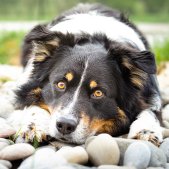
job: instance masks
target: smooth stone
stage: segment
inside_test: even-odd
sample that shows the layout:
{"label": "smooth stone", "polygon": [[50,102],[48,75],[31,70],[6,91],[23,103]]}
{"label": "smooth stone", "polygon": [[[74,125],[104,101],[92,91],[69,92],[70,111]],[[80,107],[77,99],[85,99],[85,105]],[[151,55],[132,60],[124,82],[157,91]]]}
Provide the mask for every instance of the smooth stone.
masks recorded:
{"label": "smooth stone", "polygon": [[57,169],[98,169],[95,167],[89,167],[77,164],[73,164],[69,163],[69,164],[62,166],[57,167]]}
{"label": "smooth stone", "polygon": [[159,148],[150,142],[146,141],[143,142],[148,145],[151,151],[151,156],[150,160],[149,167],[161,167],[165,168],[166,162],[167,164],[167,159],[163,151]]}
{"label": "smooth stone", "polygon": [[9,169],[7,167],[1,164],[0,165],[0,169]]}
{"label": "smooth stone", "polygon": [[167,162],[169,163],[169,138],[165,138],[167,139],[164,139],[163,143],[160,145],[160,149],[163,151],[167,158]]}
{"label": "smooth stone", "polygon": [[165,167],[165,169],[169,169],[169,163],[167,163]]}
{"label": "smooth stone", "polygon": [[10,145],[5,142],[0,142],[0,151],[4,148],[8,146],[8,145]]}
{"label": "smooth stone", "polygon": [[134,167],[120,166],[113,165],[102,165],[97,168],[99,169],[137,169]]}
{"label": "smooth stone", "polygon": [[114,137],[114,141],[115,139],[119,147],[120,151],[120,158],[119,165],[122,165],[124,160],[124,155],[129,145],[133,143],[139,141],[134,139],[119,138]]}
{"label": "smooth stone", "polygon": [[[163,167],[148,167],[147,169],[164,169]],[[166,169],[166,168],[165,169]]]}
{"label": "smooth stone", "polygon": [[163,123],[166,128],[169,128],[169,104],[165,106],[162,110],[162,117]]}
{"label": "smooth stone", "polygon": [[10,136],[16,133],[16,132],[11,126],[7,124],[6,120],[0,117],[0,125],[1,123],[0,128],[0,138],[5,138]]}
{"label": "smooth stone", "polygon": [[99,135],[93,139],[88,138],[92,141],[87,141],[86,148],[86,150],[89,156],[90,161],[96,166],[107,164],[113,165],[117,165],[119,162],[120,155],[120,151],[118,146],[116,142],[110,135],[106,134],[101,134]]}
{"label": "smooth stone", "polygon": [[4,142],[8,144],[9,145],[14,144],[14,142],[10,140],[4,138],[0,138],[0,142]]}
{"label": "smooth stone", "polygon": [[7,160],[16,160],[25,158],[33,154],[35,150],[35,148],[29,144],[25,143],[21,143],[17,144],[14,144],[6,147],[2,150],[0,152],[0,159]]}
{"label": "smooth stone", "polygon": [[79,146],[73,147],[74,148],[70,147],[66,146],[67,147],[62,147],[61,149],[56,152],[56,154],[63,157],[70,163],[85,164],[88,162],[88,155],[86,151],[83,147]]}
{"label": "smooth stone", "polygon": [[67,161],[61,156],[57,156],[54,149],[51,147],[47,147],[43,148],[39,148],[33,155],[29,157],[21,163],[21,164],[18,169],[49,169],[47,168],[52,169],[57,169],[55,168],[59,169],[58,165],[59,166],[66,165],[67,163]]}
{"label": "smooth stone", "polygon": [[127,149],[124,155],[124,161],[123,165],[126,166],[130,167],[134,167],[138,169],[140,169],[147,168],[149,164],[151,155],[151,152],[148,146],[144,143],[140,141],[137,142],[133,143],[127,148]]}
{"label": "smooth stone", "polygon": [[5,166],[9,169],[13,167],[12,166],[11,162],[10,162],[6,160],[0,160],[0,164],[4,165]]}

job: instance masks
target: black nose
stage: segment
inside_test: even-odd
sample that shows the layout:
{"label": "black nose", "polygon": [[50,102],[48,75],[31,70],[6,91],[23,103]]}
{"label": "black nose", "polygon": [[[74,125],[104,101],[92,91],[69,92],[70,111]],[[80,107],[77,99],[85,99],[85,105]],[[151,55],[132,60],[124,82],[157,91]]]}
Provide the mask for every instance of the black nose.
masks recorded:
{"label": "black nose", "polygon": [[73,132],[73,130],[74,132],[77,126],[77,122],[76,121],[72,119],[64,118],[63,117],[56,122],[56,126],[59,132],[63,134],[69,134]]}

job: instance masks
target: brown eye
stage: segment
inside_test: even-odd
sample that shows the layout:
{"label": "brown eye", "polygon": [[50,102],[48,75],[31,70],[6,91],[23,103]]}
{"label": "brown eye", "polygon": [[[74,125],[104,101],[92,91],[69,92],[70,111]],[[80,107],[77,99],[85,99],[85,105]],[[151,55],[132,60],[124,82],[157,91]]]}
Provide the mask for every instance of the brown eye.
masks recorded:
{"label": "brown eye", "polygon": [[66,83],[62,81],[61,81],[57,83],[57,87],[62,90],[65,90],[66,88]]}
{"label": "brown eye", "polygon": [[100,98],[104,96],[104,93],[100,90],[95,90],[93,94],[93,97],[96,98]]}

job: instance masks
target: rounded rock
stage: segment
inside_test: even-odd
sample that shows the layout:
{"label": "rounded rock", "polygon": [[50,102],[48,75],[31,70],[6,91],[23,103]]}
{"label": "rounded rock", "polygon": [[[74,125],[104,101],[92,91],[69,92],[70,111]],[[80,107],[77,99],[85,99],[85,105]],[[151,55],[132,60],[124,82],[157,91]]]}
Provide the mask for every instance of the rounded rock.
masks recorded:
{"label": "rounded rock", "polygon": [[124,157],[124,155],[129,145],[135,142],[137,142],[137,140],[133,139],[119,138],[114,137],[114,139],[117,143],[119,147],[120,151],[120,159],[119,164],[120,166],[123,165]]}
{"label": "rounded rock", "polygon": [[8,146],[9,144],[5,142],[0,142],[0,151],[4,148]]}
{"label": "rounded rock", "polygon": [[167,159],[163,151],[159,148],[150,142],[146,141],[144,143],[149,147],[151,152],[151,156],[149,166],[154,167],[161,167],[165,168],[166,162],[167,164]]}
{"label": "rounded rock", "polygon": [[0,165],[0,169],[9,169],[7,167],[1,164]]}
{"label": "rounded rock", "polygon": [[69,163],[84,164],[86,164],[88,161],[88,155],[86,151],[83,147],[79,146],[74,147],[70,147],[66,146],[67,147],[64,147],[57,151],[56,154],[60,156],[60,155],[66,159]]}
{"label": "rounded rock", "polygon": [[139,142],[132,143],[127,149],[124,155],[124,160],[123,165],[131,167],[137,167],[135,168],[140,169],[147,168],[149,164],[151,155],[151,152],[148,146],[142,142],[138,141]]}
{"label": "rounded rock", "polygon": [[18,169],[44,169],[51,168],[49,169],[60,168],[57,166],[65,165],[67,164],[66,160],[62,157],[61,156],[57,156],[54,149],[49,147],[44,147],[46,148],[39,148],[33,155],[29,157],[21,163],[21,164]]}
{"label": "rounded rock", "polygon": [[120,166],[113,165],[102,165],[97,168],[99,169],[137,169],[134,167]]}
{"label": "rounded rock", "polygon": [[0,142],[4,142],[8,144],[8,145],[13,144],[14,144],[14,142],[10,140],[4,138],[0,138]]}
{"label": "rounded rock", "polygon": [[8,137],[16,133],[16,132],[11,126],[7,124],[6,120],[2,118],[0,118],[0,125],[1,123],[0,128],[0,138],[3,138]]}
{"label": "rounded rock", "polygon": [[22,159],[27,157],[33,154],[35,150],[35,148],[29,144],[25,143],[18,143],[20,144],[16,144],[5,147],[4,149],[0,151],[0,159],[7,160],[11,160],[9,161],[15,160]]}
{"label": "rounded rock", "polygon": [[90,141],[87,141],[86,148],[86,150],[89,156],[90,161],[96,166],[108,164],[113,165],[117,165],[119,163],[120,153],[119,148],[116,142],[110,135],[106,134],[100,134],[89,142]]}
{"label": "rounded rock", "polygon": [[6,160],[0,160],[0,164],[1,164],[10,169],[11,167],[12,169],[12,165],[11,162],[10,162]]}
{"label": "rounded rock", "polygon": [[160,146],[160,149],[163,151],[167,158],[167,162],[169,163],[169,138],[166,138]]}

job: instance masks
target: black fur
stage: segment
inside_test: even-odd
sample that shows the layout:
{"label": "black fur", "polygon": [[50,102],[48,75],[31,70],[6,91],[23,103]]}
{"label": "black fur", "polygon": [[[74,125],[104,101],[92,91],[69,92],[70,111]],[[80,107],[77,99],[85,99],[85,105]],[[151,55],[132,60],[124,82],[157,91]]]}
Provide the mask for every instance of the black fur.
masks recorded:
{"label": "black fur", "polygon": [[[45,58],[42,62],[36,61],[36,55],[33,63],[34,67],[30,80],[17,91],[17,98],[19,107],[21,108],[32,105],[37,105],[42,102],[53,107],[54,107],[61,103],[63,107],[66,107],[72,96],[80,80],[81,74],[83,72],[86,60],[89,60],[89,71],[83,85],[77,105],[76,105],[73,113],[80,118],[80,112],[84,111],[91,120],[97,117],[103,120],[113,119],[118,115],[117,108],[118,107],[123,110],[126,116],[126,123],[118,123],[117,130],[110,134],[116,136],[127,132],[130,124],[134,121],[137,115],[143,110],[151,106],[151,99],[153,95],[158,93],[158,89],[154,79],[154,75],[156,72],[156,67],[154,55],[149,50],[148,43],[137,28],[122,14],[109,8],[98,5],[88,6],[76,8],[65,13],[52,22],[50,25],[38,25],[25,37],[22,56],[22,62],[23,66],[26,66],[28,61],[32,56],[32,51],[34,51],[33,44],[37,44],[46,45],[45,47],[50,51],[50,55],[45,57]],[[85,13],[96,9],[106,17],[114,17],[133,28],[140,36],[147,49],[148,50],[140,52],[133,44],[126,44],[110,40],[105,34],[98,34],[90,35],[85,33],[79,34],[63,34],[59,32],[52,32],[47,28],[64,20],[66,16],[76,12]],[[93,92],[88,85],[91,79],[95,80],[99,83],[99,87],[93,90],[99,89],[103,91],[106,97],[99,99],[93,99],[91,96]],[[67,84],[66,92],[61,92],[54,88],[54,84],[60,80],[65,81]],[[69,71],[71,71],[75,74],[75,78],[73,82],[69,83],[64,79],[64,74]],[[32,90],[39,87],[43,90],[39,97],[29,94]],[[47,41],[58,39],[58,46],[52,48],[50,45],[46,46]],[[132,78],[140,83],[133,83]]]}

